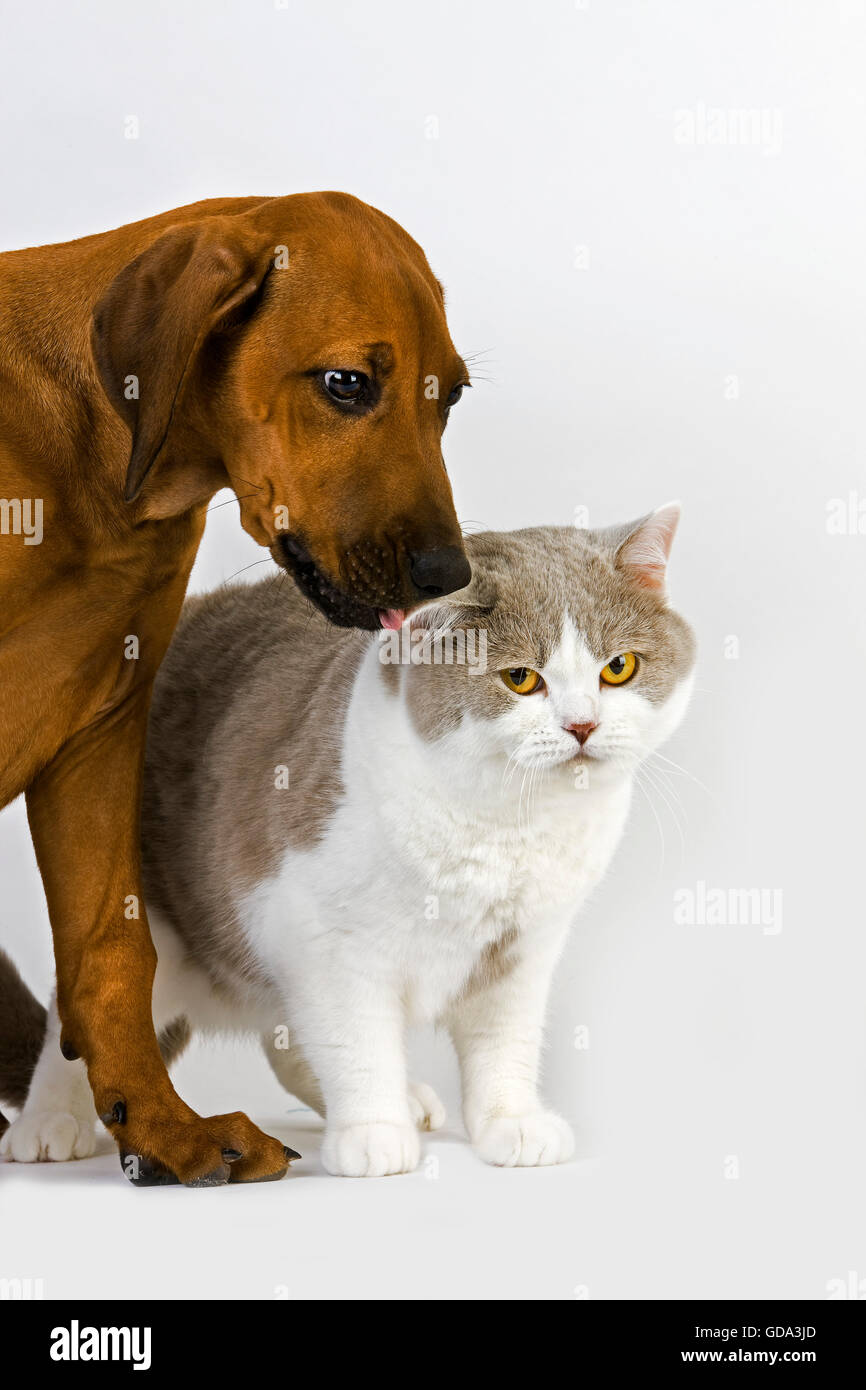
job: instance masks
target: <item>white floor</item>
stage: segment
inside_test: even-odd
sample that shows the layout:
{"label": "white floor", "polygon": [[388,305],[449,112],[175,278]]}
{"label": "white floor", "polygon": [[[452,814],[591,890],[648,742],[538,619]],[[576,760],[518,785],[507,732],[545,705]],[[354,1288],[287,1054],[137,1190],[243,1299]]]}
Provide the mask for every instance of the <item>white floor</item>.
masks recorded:
{"label": "white floor", "polygon": [[[303,1158],[283,1182],[202,1191],[179,1188],[137,1190],[126,1184],[106,1134],[93,1159],[70,1164],[0,1165],[0,1275],[41,1281],[45,1298],[366,1299],[490,1299],[827,1297],[833,1279],[848,1280],[855,1249],[863,1249],[862,1203],[850,1201],[860,1184],[854,1150],[836,1144],[834,1156],[819,1151],[804,1125],[771,1116],[759,1164],[753,1155],[736,1179],[726,1178],[721,1157],[688,1146],[688,1115],[657,1115],[643,1147],[634,1127],[607,1136],[605,1156],[584,1157],[558,1169],[496,1170],[476,1160],[456,1125],[426,1139],[420,1168],[412,1175],[374,1180],[330,1178],[319,1165],[320,1121],[275,1090],[272,1114],[254,1112],[257,1121],[301,1151]],[[183,1062],[184,1091],[201,1106],[212,1099],[199,1052]],[[259,1094],[272,1095],[251,1056],[243,1064],[259,1074]],[[579,1149],[587,1156],[592,1140],[578,1127]],[[218,1100],[226,1104],[224,1070]]]}

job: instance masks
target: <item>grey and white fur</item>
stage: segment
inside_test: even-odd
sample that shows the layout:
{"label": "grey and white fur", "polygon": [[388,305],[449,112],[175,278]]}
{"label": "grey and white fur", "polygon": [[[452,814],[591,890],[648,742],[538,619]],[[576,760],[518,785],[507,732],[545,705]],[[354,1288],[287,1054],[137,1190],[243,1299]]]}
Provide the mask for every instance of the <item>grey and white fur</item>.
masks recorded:
{"label": "grey and white fur", "polygon": [[[338,631],[278,578],[190,600],[158,680],[150,724],[142,834],[148,912],[158,952],[153,1015],[170,1051],[192,1031],[260,1035],[271,1066],[287,1090],[326,1116],[322,1161],[334,1175],[383,1175],[410,1171],[419,1160],[419,1129],[438,1127],[445,1117],[435,1092],[407,1077],[406,1032],[412,1024],[433,1020],[449,1029],[460,1062],[465,1128],[480,1158],[503,1166],[562,1162],[574,1151],[570,1127],[541,1099],[539,1073],[546,1004],[553,971],[576,913],[609,866],[626,821],[637,767],[678,727],[689,698],[694,655],[692,630],[668,603],[665,572],[679,510],[672,504],[633,524],[602,531],[546,527],[468,537],[473,579],[466,589],[410,617],[400,637],[418,657],[403,664],[382,660],[394,635]],[[61,1060],[54,1007],[26,1106],[1,1143],[13,1159],[70,1158],[92,1152],[94,1117],[83,1064]],[[487,663],[438,659],[459,633],[484,636]],[[602,673],[622,673],[626,654],[636,662],[632,678],[610,685]],[[527,670],[540,678],[530,694],[513,689]]]}

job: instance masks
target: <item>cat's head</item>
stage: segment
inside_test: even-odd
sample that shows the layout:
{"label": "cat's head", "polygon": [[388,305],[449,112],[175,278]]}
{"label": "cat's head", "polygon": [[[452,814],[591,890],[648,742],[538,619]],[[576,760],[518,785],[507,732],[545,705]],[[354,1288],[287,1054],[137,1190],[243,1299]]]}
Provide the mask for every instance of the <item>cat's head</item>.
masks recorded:
{"label": "cat's head", "polygon": [[501,758],[524,768],[631,770],[672,733],[686,710],[696,647],[690,627],[669,605],[665,572],[680,509],[671,503],[636,522],[603,530],[545,527],[469,536],[466,546],[473,570],[471,585],[412,617],[413,660],[406,670],[403,692],[413,725],[422,738],[433,741],[455,733],[468,756]]}

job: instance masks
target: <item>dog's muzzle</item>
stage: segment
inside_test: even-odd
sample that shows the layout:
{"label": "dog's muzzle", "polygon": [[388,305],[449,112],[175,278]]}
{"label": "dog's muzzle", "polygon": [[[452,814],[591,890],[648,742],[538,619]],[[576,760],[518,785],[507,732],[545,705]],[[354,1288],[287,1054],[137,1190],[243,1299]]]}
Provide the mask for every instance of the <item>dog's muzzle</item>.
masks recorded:
{"label": "dog's muzzle", "polygon": [[412,552],[392,544],[384,545],[371,541],[358,543],[343,553],[339,583],[334,581],[316,562],[305,542],[297,535],[283,532],[272,548],[273,557],[293,578],[302,592],[336,626],[372,631],[397,625],[412,607],[466,586],[471,576],[471,567],[459,546],[446,546]]}

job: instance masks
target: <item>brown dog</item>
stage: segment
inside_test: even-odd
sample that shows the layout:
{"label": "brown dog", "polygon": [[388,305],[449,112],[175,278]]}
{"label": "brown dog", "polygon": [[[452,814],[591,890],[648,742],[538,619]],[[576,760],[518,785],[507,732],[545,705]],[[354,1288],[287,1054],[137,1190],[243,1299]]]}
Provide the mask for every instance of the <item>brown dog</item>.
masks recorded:
{"label": "brown dog", "polygon": [[97,1108],[124,1153],[140,1157],[126,1172],[143,1180],[209,1184],[281,1176],[291,1155],[239,1113],[202,1119],[181,1101],[169,1082],[152,1027],[150,1001],[155,957],[140,900],[137,811],[150,687],[175,625],[212,494],[226,485],[236,490],[244,528],[284,566],[333,623],[368,628],[391,624],[422,598],[462,587],[470,578],[441,452],[441,432],[468,373],[447,331],[442,291],[418,245],[391,219],[345,194],[210,200],[71,243],[4,254],[0,266],[0,807],[24,792],[53,929],[64,1054],[85,1058]]}

